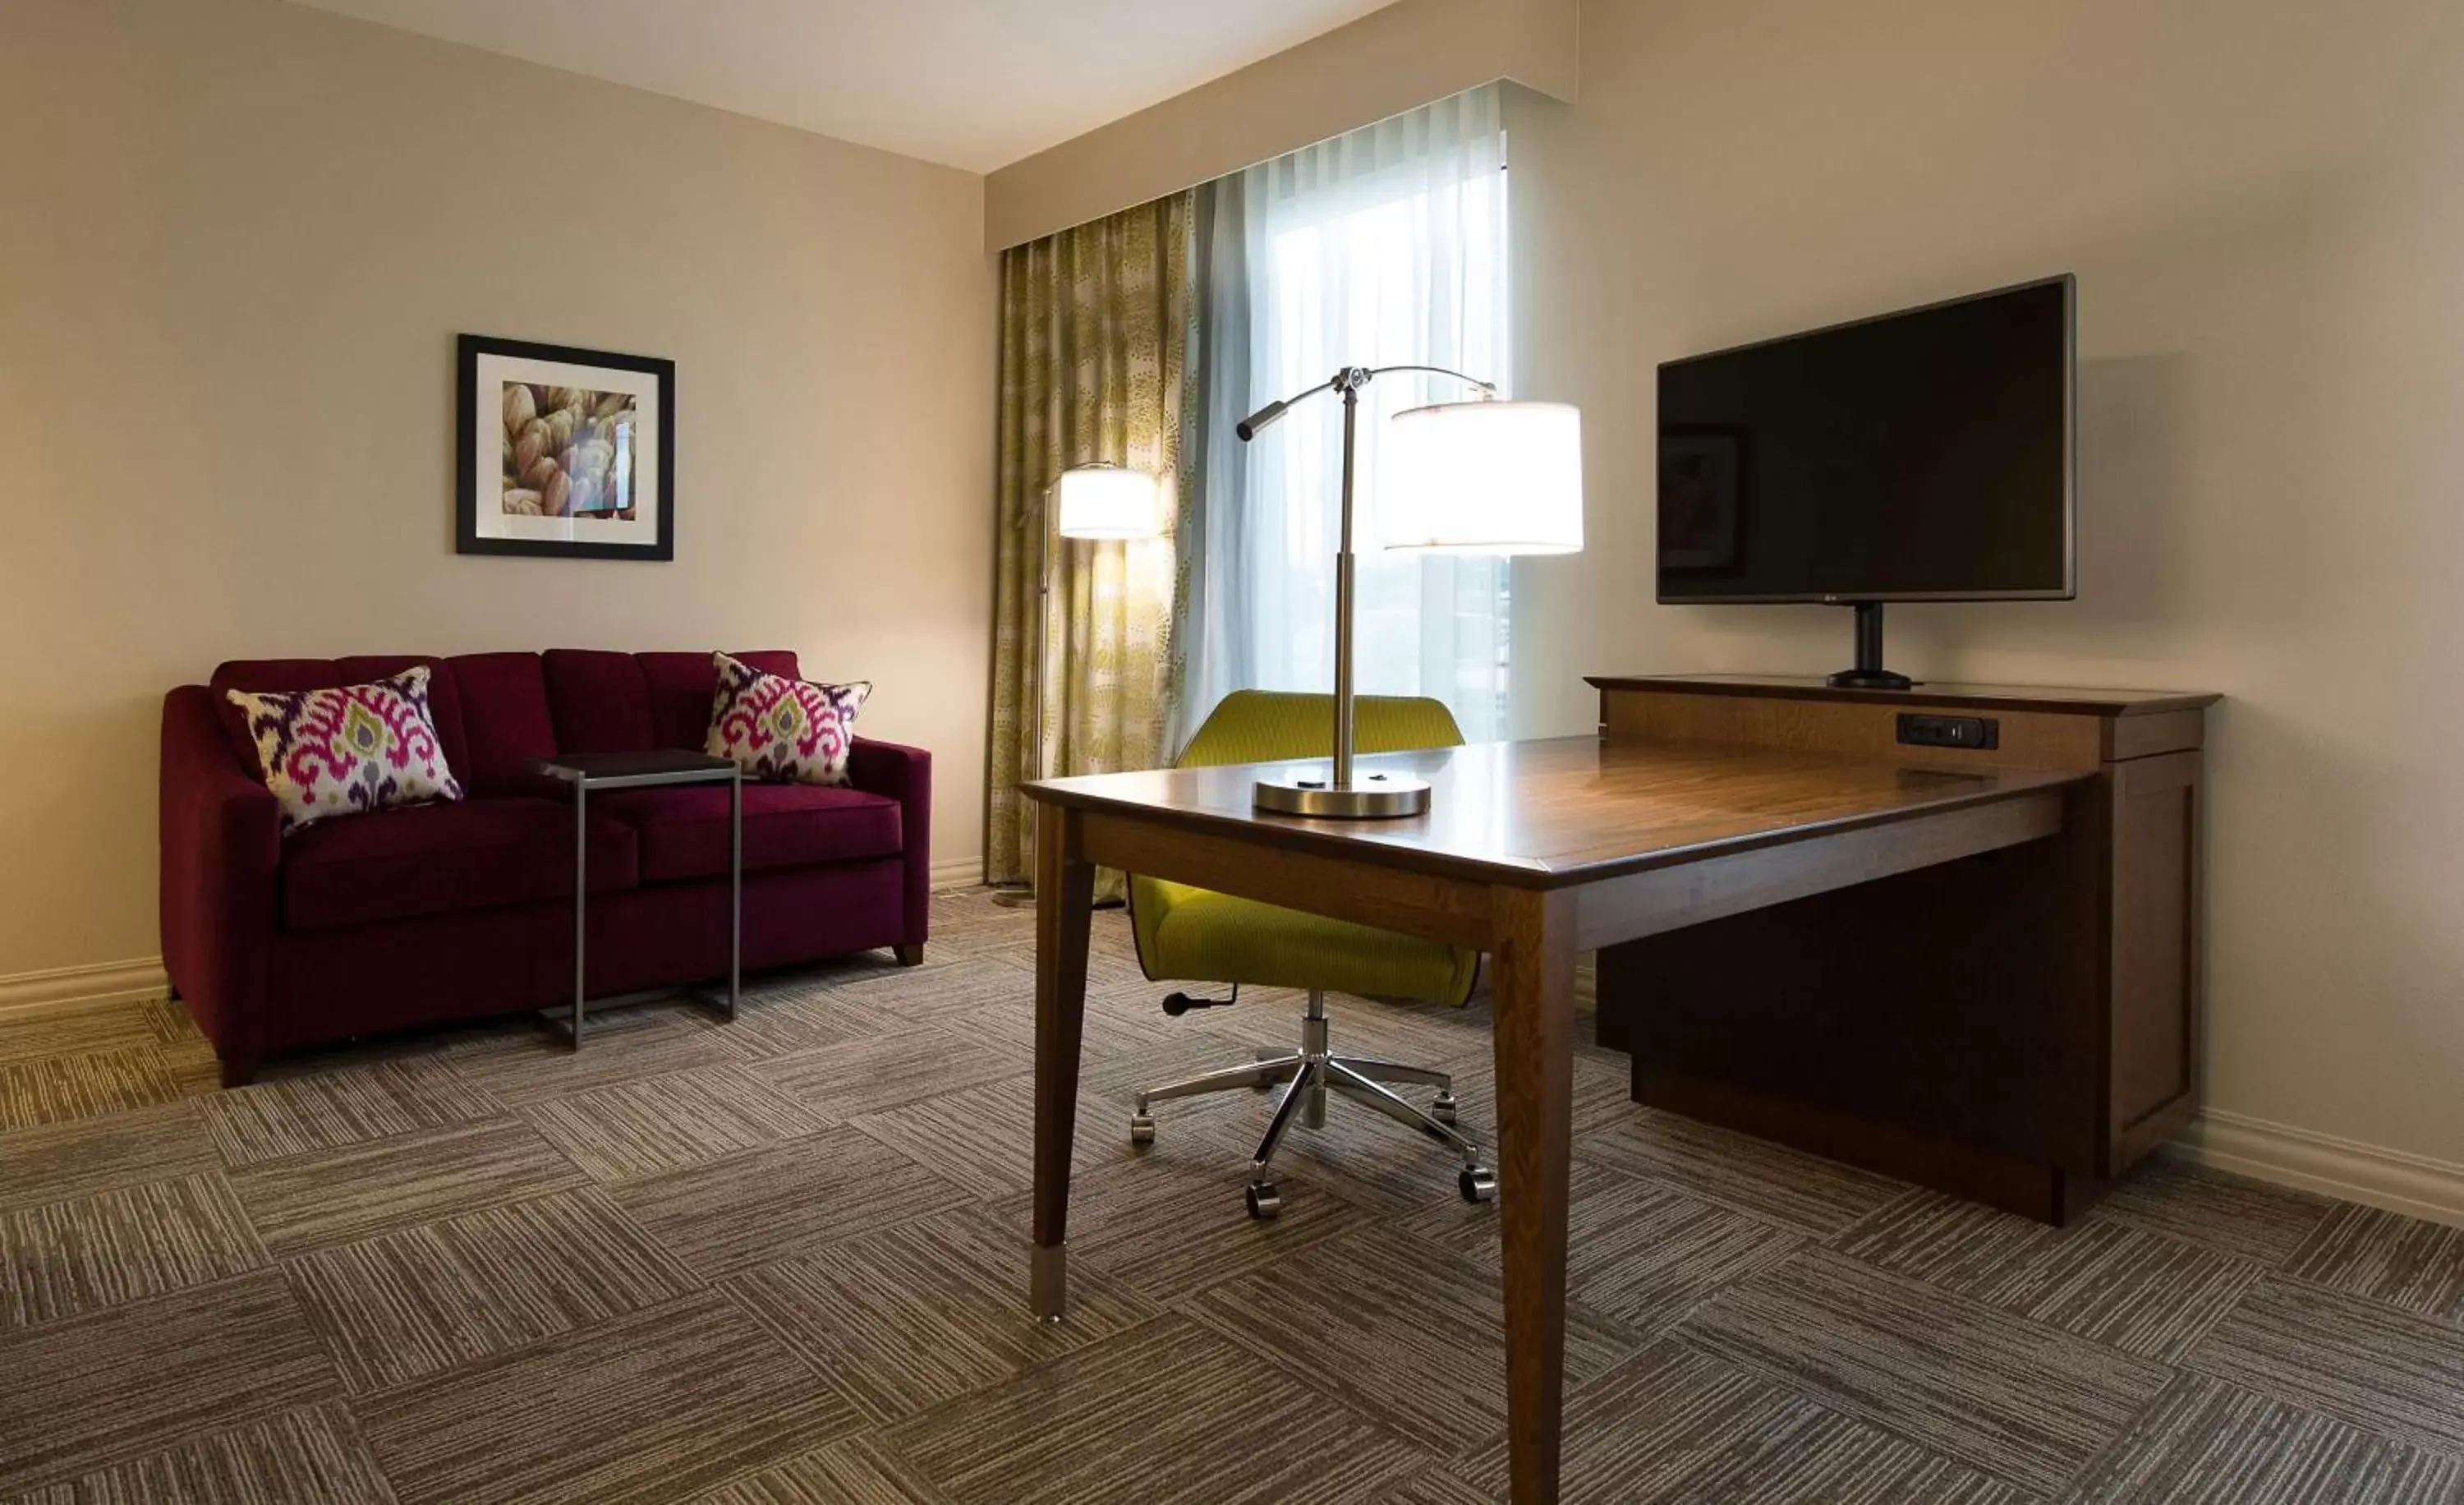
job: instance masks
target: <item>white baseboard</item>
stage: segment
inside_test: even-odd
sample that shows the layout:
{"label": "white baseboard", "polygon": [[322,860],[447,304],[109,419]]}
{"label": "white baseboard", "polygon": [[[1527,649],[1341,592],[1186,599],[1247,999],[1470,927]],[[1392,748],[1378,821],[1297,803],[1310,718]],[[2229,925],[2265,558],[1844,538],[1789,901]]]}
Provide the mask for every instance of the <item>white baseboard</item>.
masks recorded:
{"label": "white baseboard", "polygon": [[43,970],[0,977],[0,1017],[35,1013],[85,1005],[136,1000],[165,996],[171,985],[159,957]]}
{"label": "white baseboard", "polygon": [[935,890],[977,886],[982,883],[984,864],[980,853],[958,858],[934,862],[930,870],[930,882]]}
{"label": "white baseboard", "polygon": [[2167,1149],[2170,1154],[2221,1170],[2325,1194],[2438,1223],[2464,1227],[2464,1166],[2224,1111],[2209,1109]]}

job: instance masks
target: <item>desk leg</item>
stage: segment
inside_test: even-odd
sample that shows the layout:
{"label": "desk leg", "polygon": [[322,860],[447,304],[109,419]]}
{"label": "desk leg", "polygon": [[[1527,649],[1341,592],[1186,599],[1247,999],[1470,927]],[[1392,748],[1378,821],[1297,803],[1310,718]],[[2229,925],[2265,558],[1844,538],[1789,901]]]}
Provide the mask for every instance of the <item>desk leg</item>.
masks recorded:
{"label": "desk leg", "polygon": [[1039,811],[1036,855],[1037,936],[1033,1248],[1031,1255],[1031,1305],[1036,1317],[1051,1323],[1061,1319],[1066,1299],[1066,1229],[1089,952],[1093,868],[1084,855],[1081,818],[1075,811],[1045,805]]}
{"label": "desk leg", "polygon": [[1573,907],[1570,894],[1498,889],[1499,941],[1493,961],[1494,1035],[1511,1498],[1515,1505],[1549,1505],[1558,1498],[1563,1405],[1573,1012]]}

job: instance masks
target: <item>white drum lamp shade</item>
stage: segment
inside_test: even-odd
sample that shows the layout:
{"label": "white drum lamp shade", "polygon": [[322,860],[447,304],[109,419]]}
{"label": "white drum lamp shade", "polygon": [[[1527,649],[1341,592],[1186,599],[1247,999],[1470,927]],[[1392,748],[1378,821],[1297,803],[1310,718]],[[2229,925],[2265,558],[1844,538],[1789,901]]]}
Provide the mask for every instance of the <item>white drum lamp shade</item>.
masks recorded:
{"label": "white drum lamp shade", "polygon": [[1568,404],[1476,399],[1406,409],[1391,420],[1377,457],[1379,476],[1377,514],[1384,547],[1484,555],[1570,553],[1584,546],[1579,409]]}
{"label": "white drum lamp shade", "polygon": [[1057,531],[1065,538],[1140,541],[1159,534],[1156,478],[1149,472],[1109,465],[1090,465],[1065,470],[1053,486]]}

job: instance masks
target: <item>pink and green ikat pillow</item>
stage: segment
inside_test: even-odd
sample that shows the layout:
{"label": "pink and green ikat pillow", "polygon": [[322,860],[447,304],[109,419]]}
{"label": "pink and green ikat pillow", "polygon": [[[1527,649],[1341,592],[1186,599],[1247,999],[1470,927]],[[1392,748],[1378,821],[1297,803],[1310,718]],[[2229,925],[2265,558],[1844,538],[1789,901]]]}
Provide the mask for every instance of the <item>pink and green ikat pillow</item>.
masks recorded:
{"label": "pink and green ikat pillow", "polygon": [[322,819],[439,800],[458,801],[464,792],[446,764],[429,705],[428,667],[417,665],[398,675],[361,685],[289,692],[225,692],[242,714],[266,784],[278,803],[284,835]]}

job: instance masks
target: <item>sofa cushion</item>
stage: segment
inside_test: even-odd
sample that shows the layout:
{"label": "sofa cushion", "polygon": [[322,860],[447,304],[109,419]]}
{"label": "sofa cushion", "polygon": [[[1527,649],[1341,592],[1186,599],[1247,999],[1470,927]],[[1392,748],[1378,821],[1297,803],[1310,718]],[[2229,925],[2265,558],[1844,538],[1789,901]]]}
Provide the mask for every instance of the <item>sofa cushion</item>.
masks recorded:
{"label": "sofa cushion", "polygon": [[[357,819],[326,822],[302,830],[285,844],[282,876],[284,920],[295,930],[570,897],[574,882],[571,805],[540,798],[498,797],[390,810]],[[638,844],[632,829],[593,809],[588,842],[589,888],[594,892],[632,887],[638,878]]]}
{"label": "sofa cushion", "polygon": [[559,750],[539,654],[533,653],[508,652],[460,655],[447,661],[460,696],[468,754],[463,780],[473,795],[543,794],[561,786],[530,771],[531,761],[554,755]]}
{"label": "sofa cushion", "polygon": [[[901,850],[901,809],[895,800],[851,788],[746,783],[743,786],[744,868],[749,871],[897,854]],[[593,799],[594,807],[630,825],[639,836],[641,880],[651,883],[726,874],[729,861],[728,791],[723,786],[685,786],[611,792]]]}
{"label": "sofa cushion", "polygon": [[[712,653],[665,652],[636,654],[651,707],[653,732],[662,746],[700,751],[704,749],[718,680]],[[794,678],[799,676],[797,657],[791,650],[749,651],[730,655],[766,672]]]}
{"label": "sofa cushion", "polygon": [[660,745],[655,737],[647,688],[641,669],[632,654],[600,650],[549,650],[540,658],[559,751],[572,753],[643,751]]}
{"label": "sofa cushion", "polygon": [[430,710],[429,668],[415,664],[392,677],[339,687],[274,692],[227,691],[225,700],[242,710],[256,746],[259,775],[279,805],[281,830],[288,834],[318,821],[437,800],[459,801],[464,793],[447,763]]}

